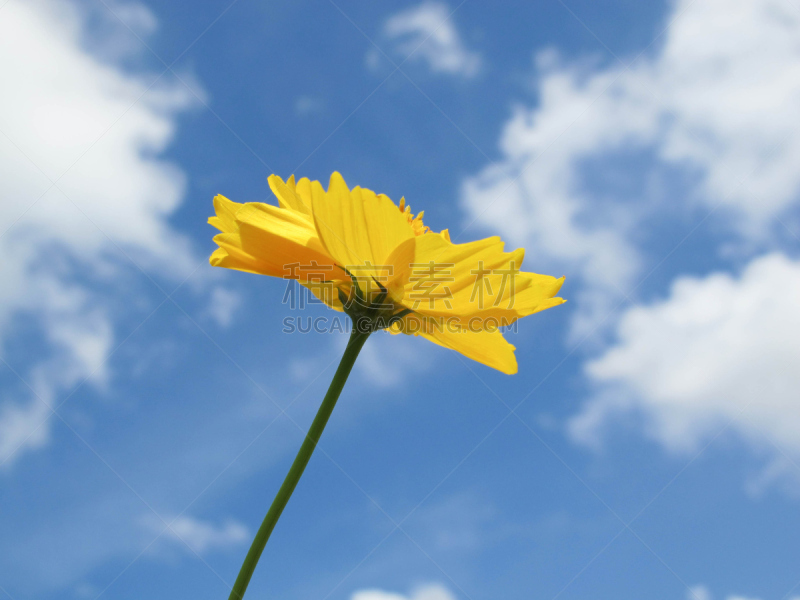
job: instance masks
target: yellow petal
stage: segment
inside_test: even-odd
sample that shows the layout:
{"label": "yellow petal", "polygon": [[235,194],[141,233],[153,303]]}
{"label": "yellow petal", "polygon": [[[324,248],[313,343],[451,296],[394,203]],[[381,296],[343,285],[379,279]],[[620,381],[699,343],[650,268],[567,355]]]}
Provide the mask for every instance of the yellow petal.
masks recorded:
{"label": "yellow petal", "polygon": [[260,270],[252,257],[247,256],[245,257],[237,256],[235,249],[233,256],[225,247],[219,247],[211,255],[209,261],[212,266],[232,269],[259,274],[263,274],[262,270]]}
{"label": "yellow petal", "polygon": [[270,263],[262,260],[244,251],[241,246],[241,240],[237,233],[221,233],[213,238],[219,247],[210,257],[210,265],[278,277],[282,274]]}
{"label": "yellow petal", "polygon": [[403,214],[387,195],[376,193],[370,190],[361,188],[361,197],[364,203],[365,220],[368,230],[372,255],[377,265],[386,265],[392,251],[405,241],[415,237],[414,232]]}
{"label": "yellow petal", "polygon": [[493,237],[462,244],[455,244],[450,241],[449,235],[444,232],[440,234],[431,232],[412,238],[397,247],[388,260],[395,268],[396,277],[403,278],[405,285],[412,278],[425,271],[425,265],[435,264],[442,278],[448,278],[448,287],[452,292],[472,284],[475,280],[477,271],[481,269],[492,269],[507,268],[513,262],[519,270],[524,256],[524,250],[520,249],[510,253],[504,252],[504,244],[499,237]]}
{"label": "yellow petal", "polygon": [[242,205],[232,201],[222,195],[218,194],[213,201],[215,209],[216,215],[208,219],[209,224],[224,232],[228,232],[232,231],[236,228],[235,221],[235,216],[237,211]]}
{"label": "yellow petal", "polygon": [[501,238],[494,237],[463,244],[453,244],[446,233],[428,233],[406,241],[396,248],[389,260],[393,265],[397,277],[388,285],[394,301],[424,316],[447,318],[461,326],[482,327],[476,323],[485,318],[488,326],[509,325],[519,318],[562,303],[561,298],[553,298],[563,284],[563,279],[519,271],[525,254],[522,249],[506,253]]}
{"label": "yellow petal", "polygon": [[397,330],[414,335],[419,335],[439,345],[456,351],[471,359],[507,374],[515,374],[518,368],[514,352],[516,348],[504,338],[500,330],[471,331],[447,326],[440,326],[431,320],[421,319],[415,315],[407,315],[398,325]]}
{"label": "yellow petal", "polygon": [[360,192],[352,198],[350,192],[343,178],[337,171],[331,175],[328,192],[323,196],[313,196],[312,210],[317,232],[328,253],[342,266],[349,269],[375,263],[372,255]]}
{"label": "yellow petal", "polygon": [[319,181],[311,181],[307,178],[301,178],[296,185],[295,190],[305,206],[309,207],[309,211],[313,205],[313,199],[316,197],[321,197],[325,195],[325,191]]}
{"label": "yellow petal", "polygon": [[563,299],[554,296],[559,290],[563,282],[563,278],[557,279],[553,277],[531,273],[523,272],[511,275],[490,274],[451,294],[446,294],[438,291],[423,293],[416,291],[416,300],[411,301],[415,296],[414,292],[407,294],[403,304],[423,315],[453,320],[462,326],[468,325],[472,328],[507,326],[512,324],[518,319],[563,303]]}
{"label": "yellow petal", "polygon": [[270,188],[278,199],[280,207],[289,210],[295,211],[301,214],[310,215],[311,213],[310,203],[306,204],[302,196],[297,193],[293,174],[285,184],[282,179],[275,175],[269,175],[268,180]]}
{"label": "yellow petal", "polygon": [[397,246],[414,237],[414,230],[404,215],[388,197],[357,186],[350,191],[340,173],[334,173],[331,177],[329,188],[325,195],[312,194],[312,212],[318,234],[327,252],[356,277],[369,280],[373,277],[385,285],[393,274],[387,263],[389,255]]}
{"label": "yellow petal", "polygon": [[224,232],[213,238],[221,248],[213,254],[211,260],[212,265],[272,276],[303,281],[341,280],[347,278],[346,274],[338,268],[324,250],[311,221],[299,212],[260,203],[238,204],[218,195],[214,200],[218,215],[209,220]]}
{"label": "yellow petal", "polygon": [[[221,232],[214,239],[219,247],[209,259],[212,265],[298,280],[331,307],[341,311],[340,292],[352,297],[353,291],[349,271],[363,281],[375,278],[389,289],[389,315],[406,307],[413,311],[391,327],[389,332],[419,335],[505,373],[514,373],[517,369],[513,346],[506,341],[497,327],[513,323],[516,319],[565,302],[557,294],[563,279],[521,271],[524,250],[505,252],[502,239],[493,237],[464,244],[452,244],[448,230],[433,234],[422,222],[422,210],[415,216],[402,198],[399,207],[386,196],[358,186],[350,190],[341,175],[335,172],[331,177],[327,192],[318,181],[270,176],[269,185],[278,199],[279,207],[260,203],[237,204],[220,195],[213,200],[217,214],[208,221]],[[365,291],[371,297],[369,285]]]}

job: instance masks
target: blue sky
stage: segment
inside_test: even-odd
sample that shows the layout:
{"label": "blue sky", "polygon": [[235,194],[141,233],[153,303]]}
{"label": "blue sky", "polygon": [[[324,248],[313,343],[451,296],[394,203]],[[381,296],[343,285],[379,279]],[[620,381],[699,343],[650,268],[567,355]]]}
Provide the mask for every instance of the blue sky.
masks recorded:
{"label": "blue sky", "polygon": [[457,242],[497,234],[526,252],[526,269],[568,278],[561,292],[569,303],[524,320],[509,338],[517,347],[519,374],[508,377],[421,340],[377,334],[368,341],[320,445],[265,552],[248,592],[253,597],[347,600],[428,600],[628,598],[789,600],[800,596],[797,535],[800,494],[800,341],[800,170],[800,6],[793,0],[685,0],[677,2],[411,3],[201,1],[139,4],[114,0],[12,0],[0,5],[0,172],[2,176],[0,331],[0,594],[12,599],[226,598],[248,546],[320,402],[346,341],[340,334],[283,334],[283,318],[332,315],[317,304],[300,311],[283,304],[284,282],[210,268],[212,197],[274,202],[265,179],[271,173],[321,179],[338,169],[348,182],[406,199],[434,230],[448,228]]}

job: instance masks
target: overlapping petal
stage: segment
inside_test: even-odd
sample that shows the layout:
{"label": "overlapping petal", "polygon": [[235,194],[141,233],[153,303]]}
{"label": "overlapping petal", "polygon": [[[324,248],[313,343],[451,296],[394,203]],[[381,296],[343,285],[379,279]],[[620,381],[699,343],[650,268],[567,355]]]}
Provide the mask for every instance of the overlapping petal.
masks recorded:
{"label": "overlapping petal", "polygon": [[451,321],[443,320],[427,317],[417,314],[410,314],[390,328],[390,333],[404,333],[409,335],[420,336],[439,345],[456,351],[471,359],[496,369],[506,374],[516,374],[518,366],[514,352],[516,348],[504,338],[499,328],[476,330],[471,330],[467,327],[459,327]]}
{"label": "overlapping petal", "polygon": [[463,326],[469,324],[473,327],[508,325],[520,318],[562,303],[563,299],[555,297],[563,283],[562,278],[520,271],[525,251],[504,252],[504,245],[498,236],[463,244],[453,244],[447,235],[427,233],[404,242],[389,258],[397,274],[392,286],[394,299],[423,316],[453,319]]}
{"label": "overlapping petal", "polygon": [[414,237],[414,230],[404,215],[387,196],[357,187],[350,190],[339,173],[334,173],[331,177],[327,194],[312,196],[312,213],[319,237],[329,254],[356,276],[368,280],[373,279],[382,280],[391,275],[385,267],[389,255],[397,246]]}
{"label": "overlapping petal", "polygon": [[261,203],[237,204],[220,195],[213,200],[217,214],[208,221],[222,232],[214,238],[219,247],[211,256],[211,265],[297,280],[335,310],[344,310],[338,290],[352,297],[352,275],[368,299],[375,285],[388,287],[389,314],[405,315],[389,329],[393,333],[419,335],[505,373],[514,373],[517,369],[513,346],[504,339],[498,327],[565,302],[556,296],[564,280],[521,270],[524,250],[506,252],[499,236],[455,245],[446,230],[436,234],[423,225],[421,212],[415,217],[402,199],[399,207],[389,197],[358,186],[350,190],[341,175],[334,172],[327,190],[317,181],[269,176],[269,185],[278,200],[278,207]]}
{"label": "overlapping petal", "polygon": [[209,223],[222,231],[213,239],[220,247],[211,255],[211,265],[288,279],[296,279],[302,282],[328,280],[350,280],[346,274],[325,251],[310,220],[293,211],[262,203],[239,204],[219,195],[213,200],[218,215],[209,219]]}

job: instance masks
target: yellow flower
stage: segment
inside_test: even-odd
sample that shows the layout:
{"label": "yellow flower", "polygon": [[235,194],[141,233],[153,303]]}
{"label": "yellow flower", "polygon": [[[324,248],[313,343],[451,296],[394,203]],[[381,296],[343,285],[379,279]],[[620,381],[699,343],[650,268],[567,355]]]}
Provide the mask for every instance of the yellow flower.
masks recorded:
{"label": "yellow flower", "polygon": [[332,174],[327,192],[318,181],[270,176],[268,182],[280,205],[260,203],[239,204],[219,195],[214,198],[216,214],[208,222],[222,232],[213,238],[219,247],[210,257],[211,265],[299,281],[333,309],[345,311],[355,319],[368,319],[373,329],[387,328],[390,332],[418,335],[510,375],[518,370],[513,346],[504,339],[499,327],[510,325],[517,319],[565,302],[556,296],[564,279],[521,271],[524,249],[504,253],[504,244],[498,236],[459,245],[451,242],[447,229],[437,234],[422,224],[422,212],[415,216],[402,198],[399,206],[386,196],[357,186],[350,191],[340,173]]}

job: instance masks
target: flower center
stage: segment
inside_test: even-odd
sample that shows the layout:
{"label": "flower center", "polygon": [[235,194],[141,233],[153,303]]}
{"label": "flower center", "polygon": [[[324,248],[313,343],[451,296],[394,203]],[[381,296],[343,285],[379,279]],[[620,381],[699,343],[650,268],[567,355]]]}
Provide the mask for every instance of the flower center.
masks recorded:
{"label": "flower center", "polygon": [[430,231],[430,228],[424,225],[423,220],[424,211],[420,211],[416,216],[411,213],[410,206],[406,205],[404,196],[400,201],[399,206],[400,211],[405,215],[416,236],[419,236]]}

